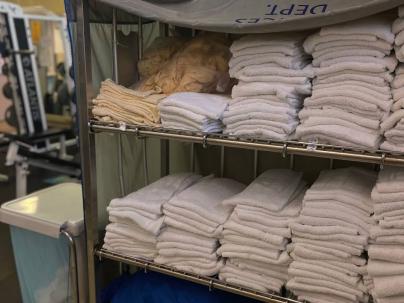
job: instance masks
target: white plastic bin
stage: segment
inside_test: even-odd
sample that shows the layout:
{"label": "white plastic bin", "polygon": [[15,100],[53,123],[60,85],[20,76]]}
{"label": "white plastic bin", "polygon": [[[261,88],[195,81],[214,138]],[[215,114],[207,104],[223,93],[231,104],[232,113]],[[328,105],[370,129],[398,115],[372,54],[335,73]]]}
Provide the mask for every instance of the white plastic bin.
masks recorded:
{"label": "white plastic bin", "polygon": [[86,280],[86,256],[84,238],[83,207],[81,185],[74,183],[64,183],[31,194],[4,204],[0,207],[0,221],[10,225],[12,243],[22,297],[24,303],[58,303],[85,302],[87,293]]}

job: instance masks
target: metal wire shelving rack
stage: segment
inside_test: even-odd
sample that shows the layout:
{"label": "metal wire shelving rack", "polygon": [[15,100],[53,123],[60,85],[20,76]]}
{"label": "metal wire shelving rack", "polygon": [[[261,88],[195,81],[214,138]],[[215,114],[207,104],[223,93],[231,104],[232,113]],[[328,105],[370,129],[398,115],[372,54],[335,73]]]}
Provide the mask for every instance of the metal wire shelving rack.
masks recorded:
{"label": "metal wire shelving rack", "polygon": [[[96,258],[110,260],[169,275],[204,285],[210,289],[220,289],[269,303],[300,303],[287,294],[278,295],[257,292],[253,290],[225,283],[215,278],[200,276],[176,270],[173,268],[142,260],[109,251],[101,248],[97,228],[98,221],[95,156],[95,134],[101,132],[116,133],[119,139],[121,134],[130,134],[140,138],[148,137],[161,139],[161,150],[162,154],[167,152],[167,142],[172,140],[176,141],[200,144],[204,147],[215,146],[254,150],[255,158],[258,151],[263,151],[281,154],[284,157],[296,155],[349,161],[367,163],[383,166],[385,165],[404,166],[404,154],[397,154],[379,150],[375,151],[366,151],[321,144],[293,141],[281,142],[247,138],[240,138],[219,134],[209,134],[166,129],[155,127],[98,121],[90,119],[90,103],[95,94],[92,88],[91,49],[90,30],[90,9],[96,9],[93,4],[94,0],[77,0],[74,7],[76,20],[75,67],[78,105],[79,109],[80,143],[83,178],[84,212],[85,216],[88,280],[89,297],[88,302],[96,303]],[[117,81],[117,55],[117,14],[116,9],[112,7],[113,68],[115,81]],[[139,41],[138,49],[140,58],[142,47],[142,18],[137,18]],[[167,172],[162,168],[162,175]],[[255,166],[258,160],[254,159]]]}

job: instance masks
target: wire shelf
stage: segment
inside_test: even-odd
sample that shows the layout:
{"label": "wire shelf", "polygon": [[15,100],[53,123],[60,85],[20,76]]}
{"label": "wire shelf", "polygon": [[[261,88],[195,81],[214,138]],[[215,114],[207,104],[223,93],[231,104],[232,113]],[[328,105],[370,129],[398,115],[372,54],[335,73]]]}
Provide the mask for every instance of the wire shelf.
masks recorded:
{"label": "wire shelf", "polygon": [[205,147],[212,145],[238,148],[249,149],[280,153],[285,157],[288,155],[299,155],[340,160],[378,164],[382,166],[386,165],[399,166],[404,166],[404,154],[390,152],[379,150],[371,152],[357,149],[323,144],[294,141],[284,141],[284,142],[240,137],[230,136],[222,134],[204,133],[169,129],[139,125],[134,125],[122,123],[104,122],[92,120],[89,126],[93,132],[111,132],[131,134],[142,137],[151,137],[163,139],[202,144]]}
{"label": "wire shelf", "polygon": [[148,270],[157,272],[192,282],[203,285],[208,286],[210,290],[217,289],[233,293],[247,297],[264,302],[271,303],[303,303],[300,301],[295,301],[290,293],[287,298],[279,295],[260,292],[250,289],[226,283],[215,278],[193,274],[186,272],[177,270],[171,267],[140,259],[128,256],[101,248],[96,248],[94,252],[100,259],[104,258],[137,267],[142,268],[147,272]]}

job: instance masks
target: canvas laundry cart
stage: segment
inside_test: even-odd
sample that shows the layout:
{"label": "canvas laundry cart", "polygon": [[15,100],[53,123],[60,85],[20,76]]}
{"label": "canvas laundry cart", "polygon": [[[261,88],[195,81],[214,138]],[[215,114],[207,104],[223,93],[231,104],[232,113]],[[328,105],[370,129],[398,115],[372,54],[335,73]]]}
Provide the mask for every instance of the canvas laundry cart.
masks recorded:
{"label": "canvas laundry cart", "polygon": [[51,187],[3,204],[0,210],[0,221],[10,225],[12,243],[23,302],[85,302],[86,292],[85,258],[84,234],[81,185],[74,183],[66,183]]}
{"label": "canvas laundry cart", "polygon": [[[220,134],[205,134],[170,130],[139,125],[96,121],[88,115],[91,101],[96,95],[98,83],[93,79],[101,76],[94,73],[92,64],[101,61],[91,56],[92,39],[95,29],[90,30],[90,23],[101,22],[111,24],[108,42],[98,43],[110,51],[109,60],[102,60],[104,66],[110,64],[110,75],[118,83],[126,84],[129,80],[122,75],[122,69],[136,65],[136,61],[141,58],[144,46],[145,28],[155,23],[160,35],[167,35],[170,27],[179,26],[195,30],[207,30],[239,34],[246,33],[258,33],[307,29],[375,14],[402,5],[404,1],[333,1],[326,4],[322,2],[296,5],[291,1],[254,1],[254,6],[248,1],[164,1],[157,5],[155,1],[125,0],[120,1],[112,0],[92,1],[78,0],[70,2],[69,21],[75,25],[74,55],[78,104],[80,116],[80,134],[83,176],[84,208],[85,212],[89,279],[89,302],[96,302],[97,284],[96,272],[103,258],[170,275],[214,288],[232,292],[270,303],[297,302],[287,294],[267,294],[225,283],[218,279],[186,273],[172,268],[115,253],[101,248],[102,241],[100,236],[105,227],[105,208],[111,198],[124,195],[154,179],[185,168],[192,171],[196,169],[204,173],[213,172],[220,176],[229,176],[246,182],[257,176],[262,169],[269,166],[299,168],[313,175],[323,168],[333,167],[343,162],[359,162],[372,166],[395,165],[404,167],[404,157],[383,152],[357,151],[328,145],[303,143],[295,141],[279,142],[263,140],[237,138]],[[137,30],[137,44],[133,47],[131,60],[119,56],[123,51],[118,28],[131,23]]]}

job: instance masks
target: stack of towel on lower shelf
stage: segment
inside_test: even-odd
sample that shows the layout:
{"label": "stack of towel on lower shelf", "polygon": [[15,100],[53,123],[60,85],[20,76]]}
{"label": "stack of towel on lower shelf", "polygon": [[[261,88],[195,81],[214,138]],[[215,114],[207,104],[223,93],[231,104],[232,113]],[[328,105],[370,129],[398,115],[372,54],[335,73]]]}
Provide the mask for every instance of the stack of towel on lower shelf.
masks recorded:
{"label": "stack of towel on lower shelf", "polygon": [[289,267],[290,279],[287,284],[287,288],[291,290],[302,300],[313,302],[353,302],[368,302],[367,289],[362,279],[362,275],[366,274],[366,258],[362,255],[367,246],[370,227],[374,222],[370,216],[373,211],[371,192],[376,180],[376,173],[358,168],[346,168],[334,170],[323,171],[304,197],[303,208],[297,222],[291,224],[292,236],[292,244],[288,247],[294,260]]}
{"label": "stack of towel on lower shelf", "polygon": [[223,260],[219,259],[216,253],[218,245],[218,240],[222,232],[223,225],[230,215],[232,211],[232,207],[223,205],[222,201],[242,191],[246,187],[238,182],[233,180],[222,178],[205,177],[197,183],[173,198],[163,206],[163,211],[165,215],[165,224],[169,226],[158,238],[157,249],[158,247],[158,256],[155,260],[155,262],[172,266],[180,270],[191,272],[197,274],[210,276],[217,274],[219,270],[223,265]]}
{"label": "stack of towel on lower shelf", "polygon": [[92,101],[93,104],[92,113],[96,119],[108,122],[121,122],[133,124],[142,124],[156,126],[160,121],[159,111],[157,107],[159,102],[167,96],[155,91],[138,91],[126,88],[116,84],[111,80],[108,79],[102,82],[99,95]]}
{"label": "stack of towel on lower shelf", "polygon": [[392,32],[396,35],[395,40],[395,48],[394,46],[395,52],[397,57],[400,62],[404,62],[404,6],[398,8],[398,18],[393,22],[392,27]]}
{"label": "stack of towel on lower shelf", "polygon": [[224,267],[220,270],[219,278],[227,282],[265,292],[279,292],[287,280],[287,269],[291,259],[286,251],[286,246],[290,240],[291,234],[289,224],[295,220],[299,214],[306,184],[302,179],[302,174],[291,170],[273,169],[263,173],[241,193],[222,202],[225,206],[236,206],[230,218],[224,225],[223,237],[220,241],[222,246],[218,249],[218,254],[228,258]]}
{"label": "stack of towel on lower shelf", "polygon": [[404,302],[404,170],[400,168],[387,167],[380,172],[376,185],[372,192],[372,198],[375,204],[374,209],[375,217],[378,221],[378,224],[371,228],[371,237],[373,241],[369,248],[369,256],[368,273],[373,279],[374,289],[372,293],[375,303],[393,303]]}
{"label": "stack of towel on lower shelf", "polygon": [[297,113],[301,109],[303,96],[311,94],[311,84],[310,79],[313,72],[308,64],[308,56],[304,52],[302,44],[305,35],[288,33],[287,35],[283,34],[250,35],[243,37],[232,44],[231,49],[233,56],[229,63],[230,69],[230,76],[239,80],[238,84],[232,90],[232,100],[225,115],[224,122],[226,126],[225,132],[232,135],[242,136],[246,135],[260,138],[280,140],[286,140],[295,129],[298,123]]}
{"label": "stack of towel on lower shelf", "polygon": [[104,241],[104,248],[134,257],[138,257],[153,260],[157,254],[156,239],[162,228],[164,219],[162,209],[162,205],[171,198],[196,182],[202,177],[189,173],[183,173],[181,174],[169,175],[145,187],[122,198],[113,199],[107,209],[109,213],[109,219],[111,223],[107,225]]}
{"label": "stack of towel on lower shelf", "polygon": [[393,47],[394,35],[391,31],[391,19],[380,16],[374,16],[367,18],[322,28],[319,32],[309,37],[304,43],[305,50],[313,56],[314,79],[312,96],[305,99],[303,109],[299,114],[301,123],[296,130],[296,136],[304,141],[326,143],[341,146],[377,150],[381,140],[380,122],[386,118],[393,103],[390,88],[390,83],[393,79],[392,73],[397,65],[397,59],[393,56],[389,56]]}
{"label": "stack of towel on lower shelf", "polygon": [[222,132],[223,128],[222,120],[224,111],[227,109],[230,98],[223,95],[219,95],[200,93],[185,92],[183,93],[175,93],[169,96],[162,101],[159,106],[161,117],[163,127],[167,128],[193,131],[210,132]]}

